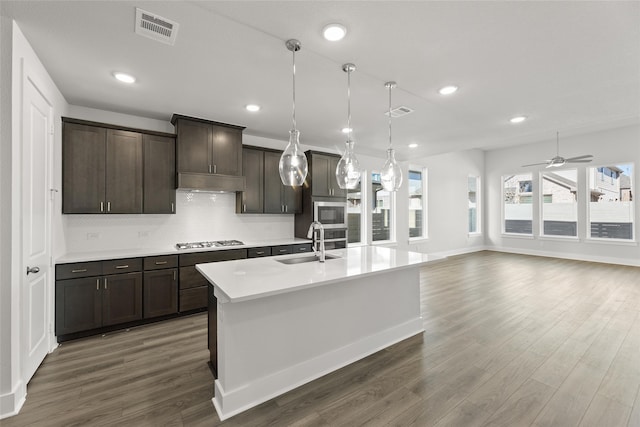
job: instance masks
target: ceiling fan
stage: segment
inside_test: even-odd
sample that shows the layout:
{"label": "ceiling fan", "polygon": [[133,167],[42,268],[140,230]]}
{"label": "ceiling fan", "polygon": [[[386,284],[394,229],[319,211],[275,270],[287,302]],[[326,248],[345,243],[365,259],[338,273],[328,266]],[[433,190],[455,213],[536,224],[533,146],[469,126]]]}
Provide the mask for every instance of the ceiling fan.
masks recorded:
{"label": "ceiling fan", "polygon": [[588,154],[569,158],[564,158],[559,155],[559,132],[557,132],[557,147],[556,156],[550,159],[543,162],[531,164],[523,165],[521,166],[524,167],[542,165],[546,165],[546,168],[555,167],[559,167],[567,163],[587,163],[592,161],[593,155]]}

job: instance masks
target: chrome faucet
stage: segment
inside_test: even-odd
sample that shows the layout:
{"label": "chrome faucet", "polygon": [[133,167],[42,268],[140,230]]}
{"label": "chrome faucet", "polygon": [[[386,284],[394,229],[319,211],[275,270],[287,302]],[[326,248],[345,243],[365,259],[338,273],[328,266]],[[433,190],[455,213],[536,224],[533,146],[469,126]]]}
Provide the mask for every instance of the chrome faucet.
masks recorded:
{"label": "chrome faucet", "polygon": [[315,254],[317,254],[316,244],[315,229],[319,227],[320,233],[319,249],[320,251],[319,262],[325,263],[325,247],[324,228],[322,224],[317,221],[313,221],[310,226],[307,234],[307,238],[312,238],[313,240],[312,246]]}

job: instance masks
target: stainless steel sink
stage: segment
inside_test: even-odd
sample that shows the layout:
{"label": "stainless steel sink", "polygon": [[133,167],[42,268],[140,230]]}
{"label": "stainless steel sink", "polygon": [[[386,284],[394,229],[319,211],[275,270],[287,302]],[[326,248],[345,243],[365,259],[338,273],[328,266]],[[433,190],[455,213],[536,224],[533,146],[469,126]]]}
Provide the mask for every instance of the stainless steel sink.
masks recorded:
{"label": "stainless steel sink", "polygon": [[[317,255],[303,255],[305,256],[293,257],[294,258],[277,259],[278,262],[285,264],[295,264],[311,262],[318,262],[321,258]],[[325,261],[333,259],[339,259],[341,256],[325,254]]]}

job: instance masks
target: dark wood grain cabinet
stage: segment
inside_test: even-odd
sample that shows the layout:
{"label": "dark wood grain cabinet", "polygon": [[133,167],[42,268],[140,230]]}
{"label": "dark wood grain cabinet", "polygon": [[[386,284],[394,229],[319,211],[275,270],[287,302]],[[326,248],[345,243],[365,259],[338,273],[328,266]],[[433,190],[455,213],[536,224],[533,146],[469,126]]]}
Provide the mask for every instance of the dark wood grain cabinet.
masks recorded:
{"label": "dark wood grain cabinet", "polygon": [[171,134],[155,133],[146,133],[126,128],[118,128],[112,125],[67,118],[63,118],[62,169],[62,192],[63,198],[62,209],[65,214],[101,213],[106,214],[157,213],[173,213],[175,208],[175,139]]}
{"label": "dark wood grain cabinet", "polygon": [[144,258],[143,291],[143,318],[147,319],[162,316],[178,313],[178,255],[167,255],[165,256],[148,257]]}
{"label": "dark wood grain cabinet", "polygon": [[294,214],[302,211],[301,187],[283,186],[279,173],[279,162],[282,152],[258,147],[244,147],[243,152],[243,172],[246,178],[246,190],[236,195],[236,213]]}
{"label": "dark wood grain cabinet", "polygon": [[[59,336],[96,329],[108,326],[131,322],[142,319],[142,282],[141,263],[136,259],[128,259],[99,262],[56,265],[56,286],[55,293],[56,321],[55,332]],[[120,270],[119,274],[104,274]]]}
{"label": "dark wood grain cabinet", "polygon": [[246,187],[245,191],[236,193],[236,199],[237,203],[236,210],[239,213],[263,213],[265,204],[264,191],[264,150],[253,148],[243,148],[243,171],[246,181]]}
{"label": "dark wood grain cabinet", "polygon": [[176,171],[175,166],[175,138],[163,136],[143,134],[144,165],[143,204],[143,213],[157,213],[171,214],[175,213],[175,203],[176,199],[175,182]]}
{"label": "dark wood grain cabinet", "polygon": [[310,151],[306,151],[309,167],[309,174],[311,185],[311,195],[314,197],[346,197],[347,193],[346,189],[339,188],[335,175],[336,167],[341,157],[325,153],[321,153]]}
{"label": "dark wood grain cabinet", "polygon": [[230,191],[243,191],[245,186],[245,180],[242,174],[242,132],[244,127],[226,124],[203,119],[174,114],[171,120],[175,127],[176,133],[176,143],[178,188]]}

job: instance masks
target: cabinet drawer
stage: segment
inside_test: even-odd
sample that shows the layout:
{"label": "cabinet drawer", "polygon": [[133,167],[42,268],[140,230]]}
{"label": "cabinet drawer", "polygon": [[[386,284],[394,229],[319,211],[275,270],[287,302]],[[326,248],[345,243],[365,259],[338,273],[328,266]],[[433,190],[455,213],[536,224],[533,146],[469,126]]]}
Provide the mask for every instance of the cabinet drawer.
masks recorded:
{"label": "cabinet drawer", "polygon": [[253,258],[260,257],[271,256],[271,247],[266,246],[266,247],[249,248],[248,251],[248,258]]}
{"label": "cabinet drawer", "polygon": [[206,286],[208,285],[208,282],[201,273],[196,270],[195,266],[188,266],[186,267],[180,267],[179,272],[179,289],[185,289]]}
{"label": "cabinet drawer", "polygon": [[208,301],[207,296],[208,286],[204,286],[202,287],[194,288],[180,291],[179,308],[180,312],[207,307]]}
{"label": "cabinet drawer", "polygon": [[306,243],[304,244],[298,244],[292,245],[292,253],[296,253],[311,252],[312,250],[312,244],[310,243]]}
{"label": "cabinet drawer", "polygon": [[178,263],[178,255],[167,255],[165,256],[148,257],[144,258],[143,264],[144,270],[153,270],[162,269],[173,268],[177,267]]}
{"label": "cabinet drawer", "polygon": [[179,263],[181,267],[195,265],[195,264],[231,260],[247,258],[247,249],[230,249],[228,250],[224,250],[183,254],[179,256]]}
{"label": "cabinet drawer", "polygon": [[294,253],[292,251],[292,245],[280,245],[278,246],[273,246],[272,249],[272,255],[281,255]]}
{"label": "cabinet drawer", "polygon": [[102,266],[103,273],[104,275],[125,273],[142,271],[142,258],[130,258],[128,259],[123,259],[103,261]]}
{"label": "cabinet drawer", "polygon": [[74,263],[66,264],[57,264],[55,274],[57,280],[86,277],[97,276],[102,274],[102,261],[95,261],[93,262]]}

